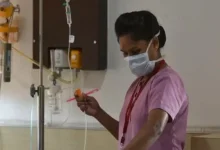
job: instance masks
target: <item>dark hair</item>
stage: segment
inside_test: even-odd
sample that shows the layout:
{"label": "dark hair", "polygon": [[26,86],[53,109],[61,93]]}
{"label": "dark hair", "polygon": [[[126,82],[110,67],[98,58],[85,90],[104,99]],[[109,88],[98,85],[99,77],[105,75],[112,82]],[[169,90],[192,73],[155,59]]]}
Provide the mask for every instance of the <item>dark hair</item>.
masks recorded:
{"label": "dark hair", "polygon": [[119,37],[126,35],[130,35],[132,39],[132,40],[136,41],[140,40],[144,40],[148,41],[152,39],[156,34],[160,32],[159,37],[158,35],[159,42],[159,46],[160,48],[164,47],[166,40],[166,34],[164,28],[161,26],[159,24],[156,17],[150,12],[148,11],[132,11],[134,12],[125,13],[119,16],[115,23],[115,30],[117,38],[119,39]]}

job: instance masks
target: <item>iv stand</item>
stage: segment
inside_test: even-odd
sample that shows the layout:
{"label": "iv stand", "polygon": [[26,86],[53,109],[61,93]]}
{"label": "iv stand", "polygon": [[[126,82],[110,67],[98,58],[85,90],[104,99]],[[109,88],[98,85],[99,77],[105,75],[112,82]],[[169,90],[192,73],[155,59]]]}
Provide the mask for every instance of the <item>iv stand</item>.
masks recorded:
{"label": "iv stand", "polygon": [[37,146],[38,144],[37,150],[44,150],[44,97],[45,88],[43,84],[43,0],[39,0],[39,55],[40,61],[39,59],[40,67],[40,84],[36,90],[34,84],[31,85],[30,89],[30,93],[33,98],[37,92],[38,95],[39,97],[38,106],[37,104],[38,112],[38,119],[37,136]]}

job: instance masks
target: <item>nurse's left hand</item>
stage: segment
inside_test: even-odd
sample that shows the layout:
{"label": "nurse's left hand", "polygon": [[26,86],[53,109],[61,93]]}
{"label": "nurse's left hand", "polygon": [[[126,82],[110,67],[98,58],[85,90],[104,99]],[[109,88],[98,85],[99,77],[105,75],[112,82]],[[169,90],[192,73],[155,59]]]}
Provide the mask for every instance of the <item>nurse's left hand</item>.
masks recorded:
{"label": "nurse's left hand", "polygon": [[86,113],[87,115],[91,116],[96,117],[101,110],[100,106],[97,101],[94,97],[88,96],[84,94],[81,95],[83,96],[77,97],[79,96],[75,96],[77,101],[77,105],[81,110],[81,111]]}

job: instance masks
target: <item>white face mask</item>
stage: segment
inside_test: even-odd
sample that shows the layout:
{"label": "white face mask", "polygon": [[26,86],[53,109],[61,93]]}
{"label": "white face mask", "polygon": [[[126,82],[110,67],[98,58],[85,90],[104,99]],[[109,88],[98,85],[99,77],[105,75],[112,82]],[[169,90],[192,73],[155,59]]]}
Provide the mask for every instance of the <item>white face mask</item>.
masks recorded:
{"label": "white face mask", "polygon": [[[134,75],[139,76],[137,77],[148,75],[153,71],[155,67],[155,63],[160,61],[164,59],[162,58],[161,58],[157,60],[150,61],[149,59],[148,52],[153,40],[154,39],[152,39],[149,44],[147,48],[146,53],[142,53],[137,55],[131,56],[126,57],[125,60],[127,60],[129,62],[129,66],[131,71]],[[156,37],[160,34],[158,33],[155,37]]]}

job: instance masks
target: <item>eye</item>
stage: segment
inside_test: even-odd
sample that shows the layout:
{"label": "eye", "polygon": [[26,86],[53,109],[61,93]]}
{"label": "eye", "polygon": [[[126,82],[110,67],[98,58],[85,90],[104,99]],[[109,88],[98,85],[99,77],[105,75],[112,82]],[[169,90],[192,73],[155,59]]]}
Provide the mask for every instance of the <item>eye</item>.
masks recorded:
{"label": "eye", "polygon": [[137,55],[140,54],[141,50],[142,49],[138,49],[131,51],[131,53],[132,57],[133,55]]}

